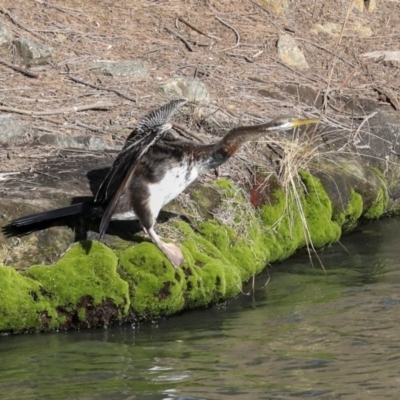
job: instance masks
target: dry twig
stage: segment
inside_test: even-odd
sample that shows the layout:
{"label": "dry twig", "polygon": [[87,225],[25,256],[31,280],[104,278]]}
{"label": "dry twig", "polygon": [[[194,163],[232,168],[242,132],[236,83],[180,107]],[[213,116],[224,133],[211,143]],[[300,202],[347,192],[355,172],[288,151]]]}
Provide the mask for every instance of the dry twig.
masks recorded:
{"label": "dry twig", "polygon": [[124,98],[133,102],[136,102],[136,99],[134,99],[126,95],[115,89],[98,86],[91,83],[83,80],[79,78],[75,77],[71,75],[68,75],[68,78],[75,82],[80,83],[87,86],[94,88],[98,90],[102,90],[112,92],[118,95],[123,98]]}
{"label": "dry twig", "polygon": [[57,6],[48,2],[43,1],[39,0],[34,0],[35,2],[45,6],[53,8],[57,10],[65,13],[77,19],[85,24],[88,22],[86,21],[74,14],[77,13],[83,14],[83,13],[76,10],[77,9],[72,9],[70,8]]}
{"label": "dry twig", "polygon": [[108,110],[115,105],[111,103],[98,102],[96,103],[79,106],[65,107],[52,110],[40,111],[31,111],[10,107],[0,106],[0,111],[9,112],[20,114],[28,115],[36,117],[59,114],[78,112],[82,111],[91,110]]}
{"label": "dry twig", "polygon": [[101,133],[105,133],[103,129],[99,127],[93,126],[88,125],[81,122],[77,120],[76,119],[75,124],[76,126],[84,128],[90,130],[94,132]]}
{"label": "dry twig", "polygon": [[240,44],[240,35],[238,31],[232,26],[230,25],[226,22],[219,18],[220,17],[215,16],[216,19],[224,25],[234,31],[234,32],[236,36],[236,41],[235,45],[218,51],[220,52],[233,49],[239,46]]}
{"label": "dry twig", "polygon": [[332,51],[321,45],[310,40],[305,39],[300,37],[296,37],[295,40],[297,40],[305,42],[310,44],[320,49],[325,51],[330,54],[336,57],[341,60],[341,61],[354,68],[356,66],[344,58],[339,56],[338,54]]}
{"label": "dry twig", "polygon": [[250,0],[253,4],[260,8],[267,13],[268,17],[270,21],[278,30],[282,30],[282,28],[278,25],[275,23],[273,18],[271,18],[270,11],[255,1],[254,0]]}
{"label": "dry twig", "polygon": [[185,133],[191,137],[195,138],[197,140],[202,143],[205,143],[205,141],[198,136],[199,135],[195,133],[184,126],[180,124],[176,123],[172,123],[173,127],[179,131],[181,131]]}
{"label": "dry twig", "polygon": [[13,178],[8,178],[8,176],[15,175],[16,175],[20,174],[19,170],[18,172],[6,172],[0,173],[0,181],[5,181],[11,179]]}
{"label": "dry twig", "polygon": [[250,63],[254,63],[254,59],[253,61],[250,57],[243,55],[231,53],[226,53],[226,55],[233,57],[242,58],[246,60],[246,61]]}
{"label": "dry twig", "polygon": [[221,41],[222,39],[213,35],[205,33],[198,28],[193,25],[180,16],[178,16],[177,19],[186,25],[190,28],[202,35],[215,40]]}
{"label": "dry twig", "polygon": [[182,36],[170,29],[166,27],[165,26],[165,30],[175,36],[182,41],[190,52],[191,52],[195,51],[193,49],[187,40]]}
{"label": "dry twig", "polygon": [[17,72],[19,72],[28,77],[33,78],[39,78],[39,75],[36,74],[21,68],[13,64],[12,64],[0,59],[0,64],[1,64],[12,69]]}

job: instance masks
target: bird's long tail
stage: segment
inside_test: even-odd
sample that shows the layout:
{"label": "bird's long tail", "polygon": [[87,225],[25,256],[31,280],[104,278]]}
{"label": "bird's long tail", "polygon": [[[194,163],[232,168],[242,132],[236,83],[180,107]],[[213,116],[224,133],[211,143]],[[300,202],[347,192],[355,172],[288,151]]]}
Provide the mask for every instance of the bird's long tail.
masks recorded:
{"label": "bird's long tail", "polygon": [[7,225],[2,228],[3,234],[6,236],[22,236],[51,226],[58,221],[68,219],[68,217],[72,217],[86,214],[93,211],[94,207],[94,203],[78,203],[65,207],[43,212],[22,217],[12,221]]}

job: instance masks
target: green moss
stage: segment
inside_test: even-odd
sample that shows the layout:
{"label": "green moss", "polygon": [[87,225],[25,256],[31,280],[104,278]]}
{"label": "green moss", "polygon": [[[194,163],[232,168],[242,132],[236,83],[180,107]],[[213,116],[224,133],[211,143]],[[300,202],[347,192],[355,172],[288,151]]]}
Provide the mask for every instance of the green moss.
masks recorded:
{"label": "green moss", "polygon": [[[320,181],[307,172],[301,172],[300,176],[307,191],[304,192],[301,188],[292,189],[286,196],[282,189],[277,189],[273,194],[274,200],[272,204],[263,206],[260,211],[261,217],[265,227],[270,230],[266,238],[266,246],[269,250],[270,254],[270,261],[281,260],[286,258],[299,248],[304,246],[310,239],[313,246],[317,248],[338,240],[341,233],[341,229],[338,223],[332,220],[332,205]],[[296,196],[292,190],[298,191]]]}
{"label": "green moss", "polygon": [[[253,244],[248,242],[247,240],[241,240],[231,248],[231,255],[235,260],[237,264],[240,268],[240,273],[243,281],[247,281],[249,278],[258,273],[265,267],[267,259],[264,257],[261,259],[257,258],[254,252],[253,248]],[[268,254],[268,252],[265,253]]]}
{"label": "green moss", "polygon": [[73,246],[58,262],[51,266],[33,266],[23,273],[17,273],[14,269],[7,267],[0,267],[0,331],[52,330],[60,327],[81,326],[87,326],[92,323],[87,320],[88,308],[92,311],[98,306],[102,306],[102,312],[106,315],[96,316],[97,320],[103,320],[106,325],[111,320],[120,319],[127,314],[129,308],[128,285],[116,274],[117,259],[113,252],[105,246],[96,242],[83,242]]}
{"label": "green moss", "polygon": [[260,212],[261,218],[265,228],[268,230],[264,240],[265,246],[269,251],[270,257],[269,262],[285,259],[295,251],[299,247],[300,243],[305,243],[300,216],[299,212],[293,198],[290,194],[286,196],[282,189],[276,189],[273,194],[273,201],[271,205],[265,205],[261,207]]}
{"label": "green moss", "polygon": [[[186,238],[180,246],[186,261],[180,268],[174,269],[170,263],[160,251],[151,243],[145,242],[129,249],[122,253],[120,259],[120,272],[122,277],[129,282],[132,311],[140,318],[153,318],[178,312],[186,308],[193,308],[207,305],[235,295],[238,291],[243,280],[238,267],[234,262],[234,257],[228,256],[230,247],[229,236],[224,228],[214,221],[201,224],[202,233],[196,232],[185,222],[176,223]],[[221,249],[216,246],[208,238],[221,245]]]}
{"label": "green moss", "polygon": [[183,307],[184,303],[182,294],[184,282],[184,276],[181,269],[175,269],[172,265],[158,249],[152,243],[144,242],[128,249],[121,254],[120,261],[120,271],[121,275],[129,284],[130,289],[131,307],[137,316],[143,318],[151,318],[163,314],[168,315],[179,310]]}
{"label": "green moss", "polygon": [[[231,245],[231,241],[230,236],[228,233],[229,227],[225,227],[221,225],[221,224],[214,220],[210,220],[199,225],[199,232],[210,242],[218,249],[223,253],[228,254],[230,250]],[[231,231],[230,234],[234,236],[234,232]]]}
{"label": "green moss", "polygon": [[59,322],[54,309],[51,305],[49,299],[42,295],[40,283],[25,277],[18,273],[13,267],[0,266],[0,331],[7,331],[18,332],[42,329],[44,324],[47,325],[47,320],[49,327],[57,328]]}
{"label": "green moss", "polygon": [[[41,265],[33,266],[26,271],[24,275],[36,281],[40,286],[42,291],[50,299],[52,307],[61,315],[78,318],[77,324],[92,324],[86,320],[86,308],[91,310],[101,306],[105,314],[109,315],[110,319],[121,319],[128,314],[129,306],[128,285],[119,276],[116,271],[118,261],[116,255],[106,246],[98,242],[85,241],[76,244],[57,262],[53,266]],[[104,320],[105,325],[109,322]]]}
{"label": "green moss", "polygon": [[317,248],[339,240],[341,233],[341,228],[339,224],[332,220],[332,204],[323,187],[320,181],[309,173],[304,171],[300,173],[301,178],[307,189],[307,194],[304,200],[304,210],[307,223],[311,238],[312,244]]}
{"label": "green moss", "polygon": [[387,192],[385,188],[381,187],[378,192],[378,194],[372,206],[367,210],[363,216],[368,219],[376,219],[382,216],[386,210],[387,209],[388,201],[389,201]]}
{"label": "green moss", "polygon": [[77,314],[80,321],[86,321],[86,315],[87,317],[86,309],[83,307],[82,307],[78,310]]}
{"label": "green moss", "polygon": [[220,178],[215,181],[215,184],[221,189],[227,190],[232,189],[233,185],[233,183],[227,179]]}
{"label": "green moss", "polygon": [[358,193],[351,189],[349,202],[344,212],[336,214],[334,220],[342,227],[342,231],[348,231],[354,228],[363,211],[363,200],[361,194]]}
{"label": "green moss", "polygon": [[202,268],[197,266],[193,264],[192,260],[189,261],[187,257],[187,263],[181,267],[183,272],[184,272],[186,284],[185,292],[183,293],[185,304],[185,308],[194,308],[203,307],[209,305],[211,301],[213,289],[215,291],[214,282],[209,282],[204,280],[203,277]]}
{"label": "green moss", "polygon": [[211,208],[212,204],[211,200],[206,196],[204,196],[202,191],[200,190],[194,190],[193,193],[193,197],[196,201],[197,205],[206,210],[210,208]]}
{"label": "green moss", "polygon": [[260,215],[263,223],[266,228],[271,228],[276,225],[279,220],[285,216],[286,202],[285,196],[283,190],[280,188],[275,190],[272,194],[274,200],[273,204],[267,204],[261,207]]}
{"label": "green moss", "polygon": [[[190,258],[185,256],[189,268],[198,267],[192,270],[199,276],[195,279],[200,283],[198,288],[206,295],[205,304],[210,304],[213,300],[216,301],[227,298],[227,293],[237,293],[237,287],[240,286],[243,279],[241,267],[237,260],[232,254],[233,243],[232,240],[235,236],[230,228],[222,226],[216,221],[211,221],[200,224],[199,232],[194,232],[186,223],[180,223],[180,227],[185,234],[186,238],[182,245],[190,254]],[[208,276],[214,268],[216,270],[209,276]]]}

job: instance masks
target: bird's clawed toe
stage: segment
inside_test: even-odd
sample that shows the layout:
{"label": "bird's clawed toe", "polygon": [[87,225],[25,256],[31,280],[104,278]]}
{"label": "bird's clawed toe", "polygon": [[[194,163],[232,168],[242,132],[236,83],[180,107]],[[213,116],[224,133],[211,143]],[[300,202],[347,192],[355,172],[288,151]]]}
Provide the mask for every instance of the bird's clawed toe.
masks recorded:
{"label": "bird's clawed toe", "polygon": [[168,258],[175,268],[177,268],[185,261],[182,253],[180,249],[176,244],[172,243],[167,243],[163,242],[159,236],[155,232],[153,227],[148,228],[143,230],[148,233],[153,242],[165,255]]}
{"label": "bird's clawed toe", "polygon": [[185,261],[181,250],[176,244],[172,243],[167,243],[163,242],[160,246],[160,248],[176,269],[177,268]]}

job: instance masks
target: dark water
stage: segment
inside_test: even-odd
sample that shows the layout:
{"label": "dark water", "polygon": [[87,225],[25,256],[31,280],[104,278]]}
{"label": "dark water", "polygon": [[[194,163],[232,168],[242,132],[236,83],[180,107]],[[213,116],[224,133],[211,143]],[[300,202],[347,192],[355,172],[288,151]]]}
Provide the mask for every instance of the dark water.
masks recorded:
{"label": "dark water", "polygon": [[105,331],[89,331],[5,337],[0,337],[0,399],[181,399],[281,399],[304,398],[331,399],[398,399],[400,390],[400,219],[388,219],[364,226],[335,245],[325,250],[321,257],[326,274],[315,259],[312,268],[307,255],[300,254],[255,279],[255,291],[249,295],[244,294],[222,306],[200,311],[189,312],[154,325],[124,326]]}

